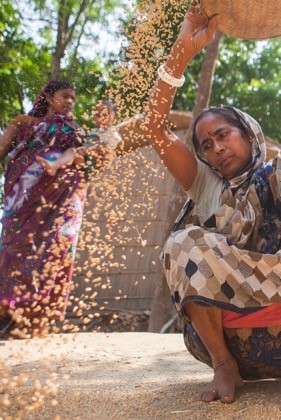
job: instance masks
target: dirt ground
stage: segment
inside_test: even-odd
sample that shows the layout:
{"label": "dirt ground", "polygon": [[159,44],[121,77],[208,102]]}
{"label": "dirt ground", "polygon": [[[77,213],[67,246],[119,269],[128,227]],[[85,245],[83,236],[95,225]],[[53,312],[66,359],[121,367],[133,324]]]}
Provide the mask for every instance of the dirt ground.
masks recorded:
{"label": "dirt ground", "polygon": [[246,383],[243,389],[238,392],[236,402],[230,405],[224,405],[217,401],[210,404],[199,402],[196,397],[198,391],[212,376],[211,369],[194,360],[185,349],[181,334],[157,334],[141,332],[85,333],[55,335],[42,339],[14,341],[0,341],[0,419],[98,419],[172,419],[176,418],[197,419],[281,419],[280,381],[265,381]]}

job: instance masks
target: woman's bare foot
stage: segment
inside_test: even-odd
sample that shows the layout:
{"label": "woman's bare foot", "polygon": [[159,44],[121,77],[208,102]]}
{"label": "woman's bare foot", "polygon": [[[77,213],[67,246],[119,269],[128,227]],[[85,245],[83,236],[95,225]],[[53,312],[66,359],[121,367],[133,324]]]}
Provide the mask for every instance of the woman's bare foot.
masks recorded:
{"label": "woman's bare foot", "polygon": [[56,174],[57,170],[58,169],[55,161],[49,161],[39,156],[37,156],[36,159],[44,168],[47,171],[48,175],[53,176]]}
{"label": "woman's bare foot", "polygon": [[233,402],[235,398],[235,393],[236,389],[241,388],[244,382],[239,373],[236,361],[234,360],[227,360],[223,362],[217,364],[214,368],[214,377],[212,381],[200,392],[199,397],[200,400],[206,402],[211,402],[217,399],[220,399],[222,403],[228,404]]}

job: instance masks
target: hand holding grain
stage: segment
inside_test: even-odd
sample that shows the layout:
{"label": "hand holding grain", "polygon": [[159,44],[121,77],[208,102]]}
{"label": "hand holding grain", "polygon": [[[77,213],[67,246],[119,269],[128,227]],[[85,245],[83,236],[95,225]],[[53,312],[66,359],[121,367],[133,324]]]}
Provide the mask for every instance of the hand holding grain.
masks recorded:
{"label": "hand holding grain", "polygon": [[181,27],[179,34],[179,38],[181,42],[188,46],[189,51],[194,55],[200,51],[210,43],[213,39],[220,19],[219,15],[212,16],[210,19],[208,18],[200,6],[197,0],[193,0],[190,5],[183,21]]}

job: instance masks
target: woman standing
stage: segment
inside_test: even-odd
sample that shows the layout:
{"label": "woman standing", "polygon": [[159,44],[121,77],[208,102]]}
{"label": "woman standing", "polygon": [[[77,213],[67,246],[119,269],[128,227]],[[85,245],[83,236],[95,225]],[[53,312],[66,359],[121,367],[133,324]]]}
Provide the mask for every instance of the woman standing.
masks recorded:
{"label": "woman standing", "polygon": [[213,368],[214,378],[200,393],[201,400],[209,402],[219,398],[226,404],[234,401],[236,389],[242,387],[244,379],[251,380],[281,377],[281,253],[281,208],[280,203],[281,181],[281,160],[280,155],[270,162],[265,162],[265,143],[261,128],[253,118],[241,111],[227,106],[213,107],[202,112],[193,124],[193,154],[167,127],[169,113],[177,87],[183,84],[186,67],[193,57],[213,39],[219,17],[214,15],[209,21],[197,1],[192,1],[167,62],[158,69],[158,79],[150,97],[146,118],[146,130],[151,143],[169,170],[187,192],[190,197],[175,225],[174,231],[165,244],[163,255],[163,265],[174,303],[184,322],[184,337],[187,348],[195,357]]}
{"label": "woman standing", "polygon": [[[49,175],[37,160],[38,156],[51,160],[58,158],[66,149],[80,147],[82,141],[78,134],[78,127],[73,118],[72,113],[76,99],[74,86],[68,82],[53,80],[45,86],[35,102],[32,111],[27,115],[20,115],[11,121],[0,140],[0,158],[3,159],[8,153],[8,159],[5,170],[4,201],[4,210],[2,218],[2,233],[0,247],[0,315],[2,336],[9,331],[16,336],[23,337],[48,330],[52,320],[63,320],[67,302],[72,275],[78,235],[81,223],[86,193],[86,185],[83,172],[73,165],[59,169],[54,177]],[[103,154],[97,150],[97,156]]]}

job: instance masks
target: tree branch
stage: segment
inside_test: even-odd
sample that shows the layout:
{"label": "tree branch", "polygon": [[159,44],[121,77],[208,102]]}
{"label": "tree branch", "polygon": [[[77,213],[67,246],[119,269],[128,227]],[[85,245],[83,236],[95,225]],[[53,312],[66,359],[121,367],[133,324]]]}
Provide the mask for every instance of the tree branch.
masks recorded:
{"label": "tree branch", "polygon": [[73,34],[73,33],[76,27],[82,13],[85,11],[89,4],[89,0],[83,0],[80,6],[80,8],[73,23],[67,31],[66,35],[65,44],[65,48],[72,38]]}
{"label": "tree branch", "polygon": [[70,68],[68,76],[71,80],[72,79],[74,74],[75,68],[75,61],[76,63],[78,49],[80,45],[82,36],[84,33],[84,31],[86,24],[88,21],[87,17],[85,17],[85,19],[82,25],[79,36],[76,43],[73,53],[71,61],[69,68]]}

